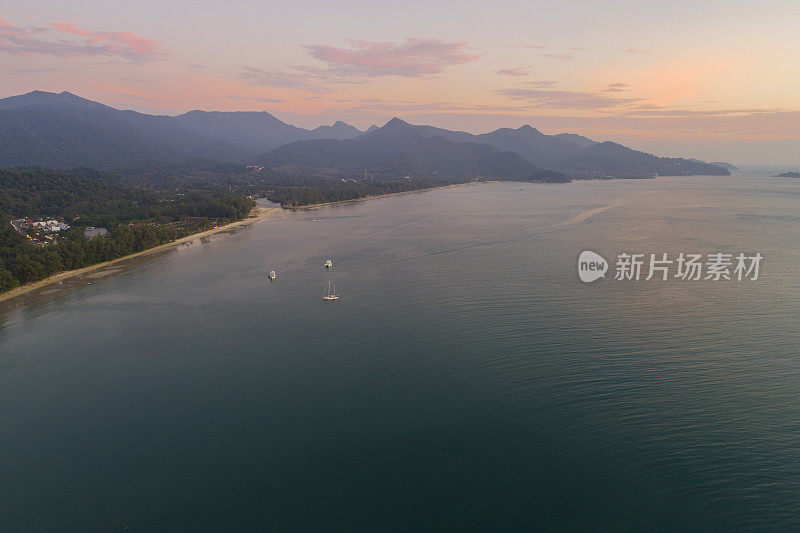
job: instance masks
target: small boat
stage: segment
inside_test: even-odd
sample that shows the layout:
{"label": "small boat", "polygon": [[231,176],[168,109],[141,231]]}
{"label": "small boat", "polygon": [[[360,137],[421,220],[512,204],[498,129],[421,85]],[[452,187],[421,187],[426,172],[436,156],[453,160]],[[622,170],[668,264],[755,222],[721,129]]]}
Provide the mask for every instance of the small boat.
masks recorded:
{"label": "small boat", "polygon": [[322,296],[323,300],[338,300],[340,296],[340,295],[336,294],[335,291],[335,286],[334,284],[333,291],[331,291],[331,284],[329,280],[328,288],[327,292]]}
{"label": "small boat", "polygon": [[332,261],[329,259],[325,261],[324,266],[324,267],[329,269],[332,268]]}
{"label": "small boat", "polygon": [[274,280],[276,277],[276,272],[273,270],[269,272],[268,276],[270,280]]}

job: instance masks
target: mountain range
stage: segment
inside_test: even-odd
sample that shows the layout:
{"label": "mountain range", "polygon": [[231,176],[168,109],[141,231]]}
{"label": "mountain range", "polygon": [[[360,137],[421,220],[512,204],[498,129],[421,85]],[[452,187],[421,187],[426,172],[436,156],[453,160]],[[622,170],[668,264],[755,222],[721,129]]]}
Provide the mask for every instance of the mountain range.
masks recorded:
{"label": "mountain range", "polygon": [[515,129],[503,128],[480,135],[408,123],[396,118],[382,127],[372,126],[365,133],[341,121],[309,130],[287,124],[267,112],[225,112],[193,111],[177,116],[163,116],[120,110],[67,93],[33,92],[0,100],[0,167],[35,166],[62,168],[85,166],[103,169],[120,169],[180,161],[200,157],[224,162],[249,163],[308,171],[335,171],[349,173],[368,167],[388,175],[470,175],[490,177],[561,179],[565,176],[576,177],[612,176],[619,177],[646,177],[655,175],[730,174],[723,166],[690,159],[658,157],[611,142],[597,142],[576,134],[547,135],[530,126]]}
{"label": "mountain range", "polygon": [[502,150],[490,144],[471,141],[453,141],[441,135],[427,135],[420,127],[411,125],[397,118],[392,118],[385,126],[348,140],[325,139],[302,141],[287,144],[258,158],[258,162],[265,166],[291,171],[303,171],[326,170],[358,175],[362,170],[383,176],[437,176],[499,178],[526,180],[566,181],[567,177],[555,171],[540,168],[518,153]]}

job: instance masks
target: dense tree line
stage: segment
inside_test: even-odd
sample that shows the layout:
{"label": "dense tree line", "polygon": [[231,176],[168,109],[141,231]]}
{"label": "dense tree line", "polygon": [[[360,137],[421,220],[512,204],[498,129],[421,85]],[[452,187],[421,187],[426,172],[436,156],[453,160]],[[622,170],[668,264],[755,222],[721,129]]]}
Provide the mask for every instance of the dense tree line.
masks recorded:
{"label": "dense tree line", "polygon": [[[218,187],[203,189],[174,188],[165,190],[131,186],[122,182],[118,176],[85,169],[63,172],[54,172],[41,169],[0,170],[0,293],[25,283],[42,279],[57,272],[79,268],[106,261],[166,243],[217,224],[244,218],[256,204],[241,190],[223,190]],[[57,245],[36,246],[10,226],[11,218],[36,217],[41,216],[63,217],[73,227],[59,235]],[[86,239],[83,229],[87,225],[108,227],[108,235]],[[191,224],[181,224],[187,217],[191,218]]]}
{"label": "dense tree line", "polygon": [[345,181],[316,178],[301,179],[295,178],[284,178],[274,180],[268,183],[264,196],[271,201],[278,203],[286,207],[297,207],[322,203],[352,200],[377,195],[404,192],[463,182],[465,180],[433,179],[416,180],[398,179],[388,180]]}
{"label": "dense tree line", "polygon": [[56,273],[66,270],[71,270],[114,259],[166,243],[187,235],[189,231],[156,226],[130,227],[126,225],[119,225],[104,236],[99,236],[89,240],[85,238],[81,228],[71,228],[62,235],[57,245],[39,247],[31,245],[4,220],[3,228],[0,232],[0,292],[12,289],[22,284],[39,280]]}
{"label": "dense tree line", "polygon": [[[55,171],[38,168],[0,170],[0,292],[64,271],[96,264],[169,242],[218,223],[243,219],[256,204],[250,197],[265,197],[286,207],[298,207],[321,203],[351,200],[376,195],[411,191],[469,181],[474,178],[466,175],[416,177],[412,179],[398,178],[392,173],[371,172],[367,179],[340,171],[278,170],[272,169],[253,170],[241,165],[220,163],[196,158],[189,161],[115,172],[105,172],[84,168],[67,171]],[[61,217],[74,227],[59,236],[58,244],[38,247],[15,231],[8,222],[13,218],[42,216]],[[104,226],[110,233],[89,240],[84,237],[83,226]],[[534,175],[529,181],[544,181],[556,178]],[[192,218],[193,224],[180,224],[188,218]]]}
{"label": "dense tree line", "polygon": [[220,188],[207,190],[182,187],[166,189],[147,188],[124,182],[119,176],[88,169],[78,169],[71,171],[51,171],[35,168],[0,170],[0,212],[16,217],[62,216],[69,222],[80,216],[80,225],[113,226],[124,222],[145,220],[174,221],[186,217],[205,217],[213,219],[239,219],[246,215],[252,207],[252,202],[240,191],[228,192]]}

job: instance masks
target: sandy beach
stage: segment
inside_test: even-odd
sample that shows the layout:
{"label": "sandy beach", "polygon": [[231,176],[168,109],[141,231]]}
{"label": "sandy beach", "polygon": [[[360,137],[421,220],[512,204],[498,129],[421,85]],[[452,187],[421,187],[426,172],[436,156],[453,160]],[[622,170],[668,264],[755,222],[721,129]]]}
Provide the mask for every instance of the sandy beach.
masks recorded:
{"label": "sandy beach", "polygon": [[109,261],[96,264],[82,268],[58,273],[39,281],[26,284],[10,291],[0,294],[0,302],[7,301],[58,282],[84,276],[93,279],[102,277],[114,273],[120,269],[107,267],[156,253],[184,244],[188,244],[200,239],[207,238],[220,233],[228,232],[237,228],[275,217],[282,208],[256,206],[247,218],[195,234],[133,254],[128,255]]}
{"label": "sandy beach", "polygon": [[[120,270],[121,264],[142,257],[155,254],[183,244],[189,244],[197,240],[207,238],[217,234],[228,232],[237,228],[275,217],[284,208],[256,206],[248,217],[242,220],[182,238],[178,240],[109,261],[73,270],[61,272],[39,281],[30,283],[4,293],[0,294],[0,303],[8,301],[56,283],[79,278],[84,279],[97,279],[114,273]],[[356,199],[308,205],[289,209],[296,211],[301,210],[310,210],[318,208],[403,195],[422,193],[432,190],[450,187],[459,187],[476,184],[473,182],[448,185],[364,197]],[[39,294],[44,294],[52,291],[43,291]]]}

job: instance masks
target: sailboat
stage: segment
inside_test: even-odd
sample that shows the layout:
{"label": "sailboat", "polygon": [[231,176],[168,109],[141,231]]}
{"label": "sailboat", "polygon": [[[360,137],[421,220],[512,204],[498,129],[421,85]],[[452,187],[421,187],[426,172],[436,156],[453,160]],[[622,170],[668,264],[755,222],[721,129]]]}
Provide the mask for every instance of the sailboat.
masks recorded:
{"label": "sailboat", "polygon": [[335,291],[335,286],[334,284],[333,291],[331,291],[331,283],[329,280],[328,288],[327,292],[322,296],[323,300],[338,300],[340,296],[340,295],[336,294]]}
{"label": "sailboat", "polygon": [[270,280],[274,280],[276,277],[276,272],[273,270],[269,272],[268,276]]}

